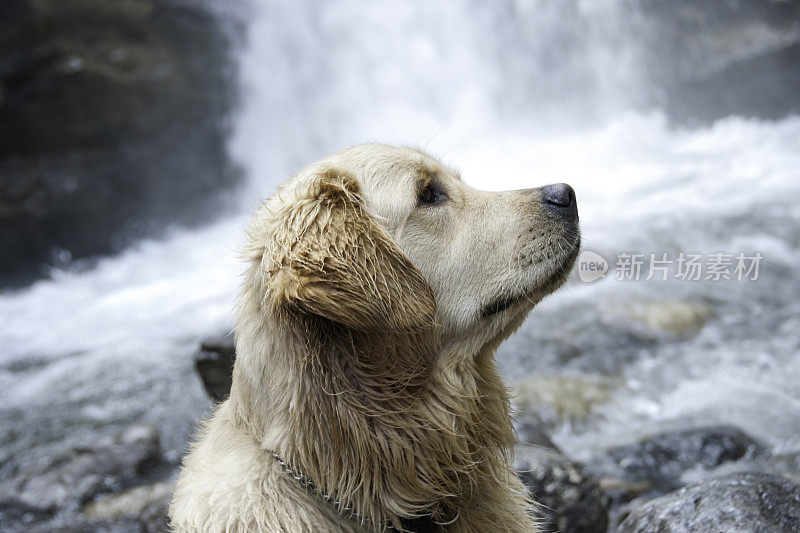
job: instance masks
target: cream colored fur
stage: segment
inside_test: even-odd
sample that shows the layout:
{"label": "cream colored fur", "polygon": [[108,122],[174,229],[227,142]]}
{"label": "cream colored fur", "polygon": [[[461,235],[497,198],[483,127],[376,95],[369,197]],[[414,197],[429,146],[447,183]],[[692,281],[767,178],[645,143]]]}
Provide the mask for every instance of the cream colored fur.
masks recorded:
{"label": "cream colored fur", "polygon": [[[429,514],[441,522],[459,513],[458,521],[441,531],[490,533],[536,531],[527,492],[509,467],[514,439],[507,391],[497,373],[493,358],[496,347],[519,326],[532,307],[566,279],[579,245],[577,222],[562,219],[543,207],[538,189],[497,193],[479,192],[463,184],[456,172],[419,150],[362,144],[303,169],[260,207],[250,226],[236,332],[237,357],[230,397],[203,426],[184,464],[169,513],[175,531],[385,531],[388,524],[400,529],[400,519]],[[271,456],[272,450],[336,499],[358,511],[360,518],[344,515],[291,478]],[[443,200],[429,206],[418,199],[428,185],[443,194]],[[507,300],[512,303],[504,310],[487,316],[487,304]]]}

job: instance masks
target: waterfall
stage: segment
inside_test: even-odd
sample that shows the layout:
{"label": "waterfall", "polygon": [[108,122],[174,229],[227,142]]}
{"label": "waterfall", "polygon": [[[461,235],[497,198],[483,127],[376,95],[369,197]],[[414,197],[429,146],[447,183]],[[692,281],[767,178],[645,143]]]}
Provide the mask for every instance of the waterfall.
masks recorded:
{"label": "waterfall", "polygon": [[[196,419],[209,408],[191,362],[200,337],[231,329],[241,266],[235,254],[253,205],[304,165],[351,144],[373,141],[419,145],[461,169],[466,182],[481,189],[506,189],[566,181],[576,189],[585,247],[613,263],[620,253],[762,253],[761,278],[752,282],[617,281],[613,275],[587,285],[574,276],[565,288],[543,302],[496,356],[502,372],[520,392],[518,403],[553,411],[547,427],[557,444],[574,457],[585,457],[594,449],[666,427],[719,423],[735,424],[779,450],[797,454],[800,396],[797,333],[800,328],[800,209],[800,122],[797,90],[798,2],[658,0],[333,1],[244,0],[235,7],[243,42],[237,58],[241,97],[231,121],[229,152],[247,175],[237,215],[197,229],[170,231],[165,239],[147,241],[85,269],[54,270],[53,277],[0,297],[0,387],[5,393],[0,420],[7,431],[0,448],[0,494],[12,494],[29,464],[41,464],[137,421],[157,426],[167,460],[177,462]],[[573,379],[577,391],[598,389],[580,420],[561,418],[563,389],[548,398],[542,384],[557,384]]]}
{"label": "waterfall", "polygon": [[[475,0],[365,2],[350,0],[326,2],[253,0],[241,65],[242,104],[231,143],[232,153],[244,166],[261,194],[304,164],[350,144],[372,140],[423,145],[443,153],[495,132],[552,133],[606,123],[627,110],[660,109],[685,120],[709,115],[708,94],[748,113],[758,103],[759,93],[769,93],[772,86],[791,83],[792,68],[767,67],[757,94],[737,94],[724,77],[754,70],[753,66],[741,63],[765,53],[784,51],[800,40],[800,29],[780,17],[799,7],[777,3],[771,7],[743,1],[700,6],[688,1],[674,2],[671,10],[654,0],[504,0],[488,3]],[[767,104],[784,110],[799,109],[797,96],[778,94]],[[723,117],[727,108],[716,111]]]}
{"label": "waterfall", "polygon": [[639,43],[627,31],[626,4],[617,0],[585,1],[506,0],[490,3],[468,0],[447,2],[397,1],[374,3],[340,0],[333,2],[254,2],[241,64],[243,100],[231,145],[233,154],[242,162],[256,184],[273,184],[303,164],[349,144],[372,140],[449,148],[496,129],[538,129],[595,122],[643,102]]}

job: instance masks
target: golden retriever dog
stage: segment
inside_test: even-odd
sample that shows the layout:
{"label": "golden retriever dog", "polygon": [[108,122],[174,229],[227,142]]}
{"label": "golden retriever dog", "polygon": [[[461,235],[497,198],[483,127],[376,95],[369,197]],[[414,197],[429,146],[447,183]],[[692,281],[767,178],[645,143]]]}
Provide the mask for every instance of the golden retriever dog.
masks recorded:
{"label": "golden retriever dog", "polygon": [[523,321],[534,305],[566,281],[580,245],[575,193],[565,184],[505,192],[479,192],[462,182],[458,173],[420,150],[372,144],[349,148],[302,170],[259,208],[250,226],[245,255],[247,265],[239,301],[236,337],[237,353],[230,396],[203,427],[184,463],[169,513],[175,531],[250,531],[327,532],[430,531],[494,533],[537,530],[527,491],[510,466],[515,437],[510,415],[509,394],[495,369],[494,352]]}

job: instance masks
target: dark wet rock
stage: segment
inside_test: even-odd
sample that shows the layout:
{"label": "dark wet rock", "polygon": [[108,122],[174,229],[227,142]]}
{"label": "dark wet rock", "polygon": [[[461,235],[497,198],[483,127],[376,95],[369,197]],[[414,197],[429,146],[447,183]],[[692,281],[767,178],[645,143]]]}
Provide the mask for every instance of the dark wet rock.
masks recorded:
{"label": "dark wet rock", "polygon": [[212,15],[200,0],[3,0],[0,4],[0,281],[21,281],[39,273],[42,262],[64,264],[73,259],[114,251],[137,237],[158,232],[166,221],[188,224],[206,222],[224,210],[217,193],[235,183],[239,175],[226,154],[227,116],[234,102],[232,63],[227,56],[233,45],[223,18]]}
{"label": "dark wet rock", "polygon": [[579,464],[556,452],[531,446],[519,446],[515,453],[515,468],[536,502],[540,505],[542,520],[541,528],[543,532],[579,533],[605,533],[608,525],[608,512],[607,501],[599,486],[598,481]]}
{"label": "dark wet rock", "polygon": [[231,389],[233,367],[235,359],[235,348],[233,335],[229,334],[202,340],[200,349],[196,354],[194,359],[196,370],[200,376],[207,394],[216,402],[220,402],[227,398]]}
{"label": "dark wet rock", "polygon": [[611,449],[608,453],[608,458],[632,481],[646,481],[652,484],[654,490],[663,491],[674,490],[682,485],[680,479],[685,471],[695,468],[711,469],[727,462],[755,456],[764,452],[764,446],[748,435],[737,428],[729,426],[713,426],[666,432],[647,438],[636,443]]}
{"label": "dark wet rock", "polygon": [[[800,41],[800,0],[737,0],[715,1],[681,0],[631,0],[605,5],[603,9],[587,10],[581,2],[573,0],[548,5],[549,17],[557,13],[564,23],[531,31],[530,20],[515,2],[505,2],[506,9],[499,14],[505,40],[499,40],[500,46],[513,47],[516,53],[497,53],[495,60],[516,82],[505,87],[497,108],[508,113],[516,113],[532,103],[554,102],[559,110],[589,121],[629,105],[641,109],[661,108],[676,124],[705,124],[733,114],[772,119],[800,111],[800,62],[798,56]],[[603,90],[618,94],[611,100]],[[599,98],[605,105],[593,105]]]}
{"label": "dark wet rock", "polygon": [[36,524],[52,519],[52,512],[44,509],[33,506],[12,498],[0,501],[0,531],[27,531]]}
{"label": "dark wet rock", "polygon": [[684,96],[680,99],[672,99],[668,109],[674,117],[685,122],[708,122],[730,115],[739,115],[769,119],[778,119],[790,113],[800,113],[800,99],[798,95],[800,84],[800,42],[759,53],[751,57],[732,61],[719,70],[686,80],[677,86],[674,91]]}
{"label": "dark wet rock", "polygon": [[732,114],[773,119],[800,112],[800,30],[800,5],[798,1],[737,0],[728,2],[698,2],[694,0],[676,0],[668,2],[657,0],[638,0],[638,11],[643,15],[635,29],[641,41],[647,44],[650,83],[656,90],[655,100],[662,105],[674,120],[683,123],[706,123]]}
{"label": "dark wet rock", "polygon": [[54,458],[51,463],[37,465],[22,473],[19,479],[10,485],[12,493],[0,494],[0,502],[12,502],[17,501],[43,512],[81,504],[102,493],[118,490],[159,473],[163,466],[157,429],[148,425],[134,425],[114,436],[103,439],[89,447],[76,449],[68,456]]}
{"label": "dark wet rock", "polygon": [[776,474],[761,472],[734,473],[721,478],[700,483],[650,501],[632,509],[618,528],[619,533],[680,533],[698,531],[721,533],[791,533],[800,531],[800,484]]}

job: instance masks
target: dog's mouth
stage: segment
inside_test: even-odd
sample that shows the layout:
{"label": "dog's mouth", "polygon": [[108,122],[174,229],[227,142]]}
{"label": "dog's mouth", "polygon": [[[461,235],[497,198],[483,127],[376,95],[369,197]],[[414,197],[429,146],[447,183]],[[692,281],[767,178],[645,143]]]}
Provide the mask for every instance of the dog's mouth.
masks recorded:
{"label": "dog's mouth", "polygon": [[564,259],[561,265],[543,282],[536,285],[532,290],[512,295],[505,295],[490,301],[481,308],[480,312],[481,318],[487,318],[498,314],[506,310],[519,301],[524,299],[530,302],[535,303],[554,291],[566,281],[578,254],[579,246],[579,242],[571,252]]}
{"label": "dog's mouth", "polygon": [[492,301],[481,308],[481,317],[486,318],[499,313],[509,308],[519,297],[505,297]]}

